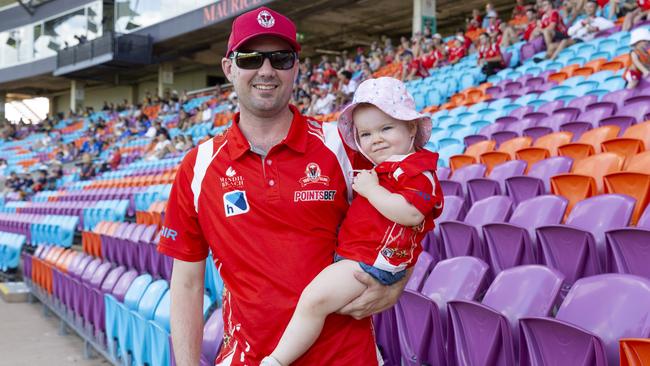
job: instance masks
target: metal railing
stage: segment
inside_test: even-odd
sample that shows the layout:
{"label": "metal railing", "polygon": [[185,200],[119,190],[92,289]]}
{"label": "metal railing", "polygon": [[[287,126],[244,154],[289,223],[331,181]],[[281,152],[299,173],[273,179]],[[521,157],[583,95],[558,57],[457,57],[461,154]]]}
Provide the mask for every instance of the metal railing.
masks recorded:
{"label": "metal railing", "polygon": [[152,41],[150,37],[145,35],[127,34],[125,35],[108,32],[98,38],[58,51],[57,56],[57,68],[61,68],[89,61],[112,54],[112,60],[129,63],[138,64],[150,64],[152,52]]}

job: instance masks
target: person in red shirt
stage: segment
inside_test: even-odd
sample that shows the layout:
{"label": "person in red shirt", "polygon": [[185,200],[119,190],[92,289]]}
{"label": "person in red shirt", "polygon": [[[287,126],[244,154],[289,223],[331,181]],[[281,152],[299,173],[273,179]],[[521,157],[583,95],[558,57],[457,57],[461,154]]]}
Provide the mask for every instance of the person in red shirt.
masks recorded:
{"label": "person in red shirt", "polygon": [[561,49],[565,47],[569,38],[567,32],[567,28],[557,10],[553,8],[552,0],[542,0],[542,9],[544,13],[541,19],[540,24],[547,50],[546,58],[555,59]]}
{"label": "person in red shirt", "polygon": [[459,38],[461,37],[457,37],[452,40],[452,45],[448,49],[448,60],[449,64],[455,64],[466,55],[466,50],[463,44],[464,39]]}
{"label": "person in red shirt", "polygon": [[408,81],[429,76],[428,70],[424,67],[420,58],[414,58],[412,53],[409,51],[407,51],[402,54],[403,65],[403,69],[402,80]]}
{"label": "person in red shirt", "polygon": [[634,25],[644,20],[650,20],[650,0],[636,0],[637,7],[632,11],[626,14],[624,20],[622,27],[622,31],[629,31],[632,27]]}
{"label": "person in red shirt", "polygon": [[512,12],[511,19],[515,19],[520,18],[527,16],[527,11],[533,8],[529,5],[527,5],[525,0],[516,0],[516,4]]}
{"label": "person in red shirt", "polygon": [[422,249],[420,243],[426,233],[433,228],[435,218],[442,212],[443,195],[436,176],[437,154],[422,149],[429,139],[431,128],[431,118],[415,111],[415,102],[401,81],[388,77],[364,81],[358,88],[352,103],[342,112],[338,126],[347,145],[363,154],[375,165],[374,169],[359,171],[354,179],[353,188],[357,194],[340,229],[335,262],[322,271],[304,290],[291,320],[275,350],[261,362],[261,366],[275,366],[290,365],[308,349],[318,337],[326,318],[364,292],[365,284],[357,281],[353,275],[360,268],[384,285],[391,285],[404,278],[406,268],[413,266]]}
{"label": "person in red shirt", "polygon": [[478,66],[482,67],[482,71],[485,75],[490,76],[496,74],[500,70],[504,68],[504,61],[499,46],[495,43],[490,41],[489,37],[486,33],[482,33],[479,37],[478,60]]}
{"label": "person in red shirt", "polygon": [[[174,258],[171,285],[170,323],[176,365],[198,365],[201,345],[203,282],[206,256],[212,251],[216,266],[225,284],[223,300],[224,341],[215,365],[258,365],[263,357],[271,352],[289,321],[302,291],[325,268],[332,263],[339,226],[346,214],[352,197],[352,167],[364,161],[344,145],[336,126],[302,116],[289,102],[299,67],[297,54],[300,50],[294,22],[265,6],[240,15],[233,21],[226,57],[222,59],[222,68],[238,96],[240,112],[234,116],[232,127],[223,134],[210,139],[188,152],[178,170],[170,195],[158,251]],[[361,270],[355,277],[369,288],[361,296],[327,318],[320,336],[308,352],[294,362],[294,366],[319,365],[379,365],[370,315],[390,307],[396,302],[406,283],[407,278],[391,286],[383,286]]]}
{"label": "person in red shirt", "polygon": [[531,41],[536,38],[542,34],[541,24],[537,17],[537,12],[533,9],[528,9],[526,13],[527,14],[528,22],[523,34],[523,39],[527,41]]}

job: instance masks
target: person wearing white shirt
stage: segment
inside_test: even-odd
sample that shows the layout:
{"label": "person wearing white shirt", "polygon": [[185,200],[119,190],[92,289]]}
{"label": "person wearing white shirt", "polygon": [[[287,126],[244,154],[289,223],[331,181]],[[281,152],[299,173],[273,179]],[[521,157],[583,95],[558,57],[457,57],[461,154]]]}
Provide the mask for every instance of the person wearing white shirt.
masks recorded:
{"label": "person wearing white shirt", "polygon": [[614,23],[602,17],[596,16],[596,13],[598,5],[595,1],[588,1],[584,7],[587,17],[576,21],[568,30],[568,35],[575,41],[579,41],[586,42],[592,40],[598,32],[609,28],[614,27]]}

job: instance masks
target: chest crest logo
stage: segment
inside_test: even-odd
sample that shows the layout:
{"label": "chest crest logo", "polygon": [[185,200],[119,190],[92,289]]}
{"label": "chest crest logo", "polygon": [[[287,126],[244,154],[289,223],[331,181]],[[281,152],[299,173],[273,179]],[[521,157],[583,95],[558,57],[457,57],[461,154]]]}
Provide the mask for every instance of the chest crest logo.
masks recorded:
{"label": "chest crest logo", "polygon": [[236,170],[231,166],[229,166],[224,175],[225,176],[219,177],[222,189],[226,191],[233,190],[242,190],[244,187],[244,179],[242,176],[238,176]]}
{"label": "chest crest logo", "polygon": [[318,164],[311,162],[306,167],[305,172],[305,176],[299,180],[299,182],[303,188],[304,187],[310,184],[321,184],[329,186],[330,178],[321,174],[321,170]]}

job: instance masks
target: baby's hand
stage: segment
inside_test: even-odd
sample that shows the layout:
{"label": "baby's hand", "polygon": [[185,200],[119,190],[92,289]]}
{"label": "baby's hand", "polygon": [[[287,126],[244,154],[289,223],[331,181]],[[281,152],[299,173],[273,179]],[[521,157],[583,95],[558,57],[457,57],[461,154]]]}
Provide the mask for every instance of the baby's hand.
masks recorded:
{"label": "baby's hand", "polygon": [[373,170],[361,170],[354,178],[352,188],[358,193],[362,196],[366,197],[373,189],[379,185],[377,173]]}

